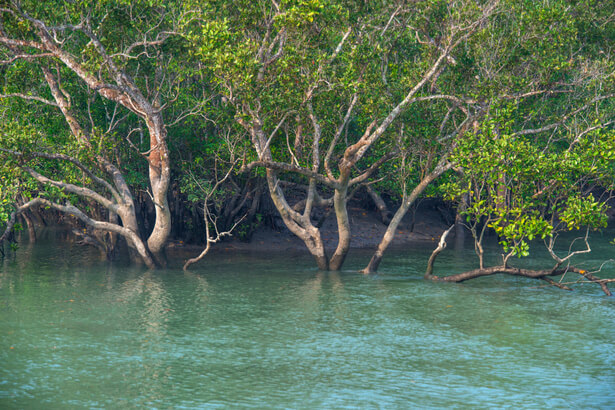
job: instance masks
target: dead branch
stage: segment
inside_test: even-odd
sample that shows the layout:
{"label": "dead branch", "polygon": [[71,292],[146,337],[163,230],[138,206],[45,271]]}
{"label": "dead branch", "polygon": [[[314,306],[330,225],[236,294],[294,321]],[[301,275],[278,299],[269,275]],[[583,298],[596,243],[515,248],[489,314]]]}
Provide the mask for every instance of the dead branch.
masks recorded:
{"label": "dead branch", "polygon": [[432,253],[429,259],[426,271],[424,275],[425,279],[430,279],[437,278],[432,275],[434,262],[440,252],[446,248],[447,244],[446,240],[448,235],[454,227],[455,225],[453,224],[442,234],[440,240],[436,249]]}

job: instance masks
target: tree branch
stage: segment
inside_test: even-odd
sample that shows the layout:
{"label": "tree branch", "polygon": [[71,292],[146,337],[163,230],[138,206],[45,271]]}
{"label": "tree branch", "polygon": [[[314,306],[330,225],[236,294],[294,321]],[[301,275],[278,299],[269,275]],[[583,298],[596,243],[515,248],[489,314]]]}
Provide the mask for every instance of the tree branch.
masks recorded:
{"label": "tree branch", "polygon": [[339,139],[349,120],[355,105],[358,100],[358,94],[354,93],[351,100],[350,104],[347,110],[343,120],[336,132],[333,139],[330,144],[325,157],[324,161],[324,165],[325,171],[327,175],[330,179],[334,179],[334,177],[330,167],[330,160],[333,154],[336,145]]}
{"label": "tree branch", "polygon": [[145,264],[150,268],[154,268],[155,264],[149,256],[148,252],[143,243],[136,233],[127,228],[113,223],[100,221],[95,220],[89,217],[76,207],[72,205],[61,205],[42,198],[35,198],[20,206],[12,213],[4,233],[0,238],[0,242],[6,239],[13,227],[17,216],[28,209],[37,206],[45,206],[75,217],[83,222],[92,228],[116,233],[123,236],[134,244],[137,249],[144,260]]}
{"label": "tree branch", "polygon": [[32,95],[28,95],[21,93],[11,93],[7,94],[0,94],[0,98],[9,98],[13,97],[20,98],[26,100],[32,100],[40,102],[49,105],[53,106],[58,107],[58,104],[54,102],[38,96]]}
{"label": "tree branch", "polygon": [[338,184],[334,181],[311,170],[299,166],[271,161],[254,161],[241,167],[239,171],[242,172],[248,172],[257,167],[262,167],[270,169],[279,170],[297,173],[316,180],[321,183],[332,188],[336,188]]}
{"label": "tree branch", "polygon": [[94,191],[90,189],[63,182],[50,179],[28,167],[23,167],[24,170],[28,172],[31,176],[41,183],[47,185],[51,185],[83,197],[89,198],[97,202],[104,207],[115,213],[118,213],[118,205]]}
{"label": "tree branch", "polygon": [[442,234],[438,245],[436,249],[432,253],[428,261],[427,267],[424,276],[425,279],[432,279],[435,277],[432,275],[433,271],[433,266],[436,259],[440,252],[446,248],[447,244],[446,240],[448,235],[455,226],[455,224],[453,224]]}
{"label": "tree branch", "polygon": [[554,129],[565,123],[566,121],[580,112],[586,109],[591,105],[597,102],[607,99],[615,97],[615,93],[602,96],[596,97],[591,100],[587,103],[581,107],[563,116],[561,120],[539,128],[533,129],[528,129],[519,131],[512,134],[512,136],[519,136],[531,134],[535,134]]}
{"label": "tree branch", "polygon": [[368,169],[358,176],[350,180],[348,185],[349,187],[362,182],[368,178],[386,162],[398,154],[398,150],[393,150],[388,152],[371,165]]}
{"label": "tree branch", "polygon": [[0,61],[0,65],[6,65],[10,64],[19,59],[29,59],[27,60],[33,59],[50,57],[54,57],[52,53],[42,53],[40,54],[18,54],[11,57],[10,59],[6,60],[2,60]]}

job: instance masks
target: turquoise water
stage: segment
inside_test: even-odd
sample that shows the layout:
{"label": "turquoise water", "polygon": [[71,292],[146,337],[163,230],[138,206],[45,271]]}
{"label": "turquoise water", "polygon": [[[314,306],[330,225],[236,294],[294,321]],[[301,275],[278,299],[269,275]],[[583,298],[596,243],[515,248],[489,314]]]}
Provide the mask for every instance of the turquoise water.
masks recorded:
{"label": "turquoise water", "polygon": [[[180,261],[172,261],[173,268],[154,272],[100,261],[96,254],[84,248],[50,242],[22,247],[15,255],[0,261],[0,409],[145,408],[452,408],[615,408],[615,298],[605,297],[596,285],[575,286],[574,292],[542,287],[542,282],[499,276],[459,284],[428,283],[421,278],[430,248],[398,250],[387,258],[379,275],[365,277],[355,272],[366,263],[369,254],[351,254],[347,270],[337,273],[318,272],[306,255],[229,253],[221,250],[186,274],[179,269]],[[471,249],[446,249],[436,267],[453,271],[473,267]],[[596,261],[613,250],[605,241],[597,247]]]}

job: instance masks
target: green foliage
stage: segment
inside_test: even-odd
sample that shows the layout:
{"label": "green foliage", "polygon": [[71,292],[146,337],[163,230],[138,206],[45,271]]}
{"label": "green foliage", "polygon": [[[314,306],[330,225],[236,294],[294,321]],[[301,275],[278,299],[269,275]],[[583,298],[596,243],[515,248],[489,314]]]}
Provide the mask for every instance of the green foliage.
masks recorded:
{"label": "green foliage", "polygon": [[518,135],[511,130],[518,108],[509,105],[495,110],[491,119],[484,121],[479,133],[467,133],[457,146],[452,159],[464,170],[463,176],[456,181],[449,182],[446,186],[449,198],[460,200],[465,194],[469,195],[470,203],[463,213],[470,226],[478,227],[481,223],[493,229],[498,236],[504,252],[521,257],[529,255],[529,242],[536,238],[545,239],[562,230],[562,223],[567,230],[585,227],[596,229],[606,227],[606,204],[595,199],[586,189],[612,178],[612,171],[597,165],[611,154],[600,150],[612,137],[611,133],[598,132],[580,141],[576,139],[546,145],[536,144],[536,140]]}
{"label": "green foliage", "polygon": [[582,226],[588,226],[595,229],[599,228],[603,228],[607,226],[606,204],[595,200],[594,196],[591,194],[585,197],[579,197],[577,196],[568,198],[562,206],[559,214],[562,222],[564,222],[569,230],[578,229]]}
{"label": "green foliage", "polygon": [[[82,30],[67,28],[88,19],[115,66],[126,72],[146,95],[161,104],[166,121],[176,186],[189,203],[203,203],[217,180],[240,158],[246,164],[258,157],[242,121],[250,122],[251,111],[260,114],[262,133],[271,137],[272,160],[312,167],[314,135],[306,95],[312,86],[311,108],[322,127],[320,165],[355,92],[359,100],[332,153],[333,164],[348,146],[358,141],[373,120],[382,120],[423,76],[453,36],[451,27],[464,27],[479,16],[484,2],[431,0],[399,5],[389,1],[280,0],[274,4],[268,0],[192,0],[188,1],[136,0],[72,1],[55,8],[44,2],[25,0],[19,4],[32,17],[63,28],[56,33],[65,50],[75,56],[91,75],[113,84],[113,74],[91,40]],[[464,214],[469,225],[485,223],[499,235],[504,252],[526,257],[531,240],[548,238],[560,229],[601,228],[606,224],[606,207],[597,193],[614,188],[615,134],[613,127],[614,98],[592,99],[614,92],[613,61],[610,51],[615,35],[612,0],[552,1],[502,0],[496,13],[485,20],[451,52],[451,61],[417,92],[416,99],[437,95],[463,97],[467,102],[435,99],[413,102],[356,166],[364,170],[387,153],[397,149],[401,154],[383,165],[374,176],[378,190],[397,200],[418,184],[448,152],[461,175],[449,172],[425,193],[452,200],[471,199]],[[151,148],[145,126],[139,116],[98,96],[56,58],[21,58],[0,68],[2,94],[18,93],[53,100],[40,68],[55,69],[75,116],[91,136],[91,148],[75,140],[58,108],[12,97],[1,99],[0,148],[0,221],[5,221],[17,201],[38,195],[62,202],[80,200],[54,187],[38,184],[23,169],[27,166],[53,179],[93,188],[96,184],[72,163],[37,158],[35,152],[69,154],[93,169],[97,176],[108,178],[96,165],[97,154],[116,164],[134,190],[148,190],[148,166],[141,153]],[[36,40],[36,29],[31,22],[5,12],[1,14],[3,31],[21,40]],[[210,200],[220,206],[238,190],[225,185]],[[155,32],[168,34],[156,47],[138,43]],[[543,132],[522,134],[521,130],[537,129],[555,123]],[[232,174],[239,186],[250,176]],[[304,177],[284,175],[289,180],[304,183]],[[9,60],[9,50],[1,49],[1,60]],[[30,55],[38,52],[25,47],[19,51]],[[456,134],[468,115],[472,120]],[[343,48],[335,49],[348,32]],[[130,57],[123,53],[132,44]],[[263,176],[261,168],[251,174]]]}

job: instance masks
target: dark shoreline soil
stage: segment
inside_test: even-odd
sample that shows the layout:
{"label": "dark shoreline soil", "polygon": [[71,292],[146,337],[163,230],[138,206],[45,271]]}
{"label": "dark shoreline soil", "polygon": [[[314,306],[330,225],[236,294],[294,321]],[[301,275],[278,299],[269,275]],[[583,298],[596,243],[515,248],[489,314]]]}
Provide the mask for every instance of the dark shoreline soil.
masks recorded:
{"label": "dark shoreline soil", "polygon": [[[419,205],[416,210],[407,214],[398,227],[395,237],[390,246],[392,250],[414,245],[423,247],[438,240],[443,231],[447,229],[454,220],[455,212],[438,199],[424,199]],[[240,252],[287,253],[297,255],[310,255],[304,243],[286,228],[278,216],[272,223],[259,226],[248,241],[241,241],[235,234],[212,246],[210,254]],[[364,208],[356,203],[348,207],[349,217],[351,224],[351,249],[368,252],[375,251],[388,227],[381,220],[378,210]],[[50,228],[55,240],[74,242],[87,246],[80,238],[74,235],[75,226],[64,219],[45,226],[37,225],[37,237]],[[179,239],[170,241],[166,248],[167,257],[172,260],[185,260],[196,256],[202,252],[204,245],[196,243],[187,243]],[[333,251],[337,244],[337,225],[334,213],[330,213],[324,220],[321,227],[322,238],[329,253]],[[28,231],[24,230],[18,234],[18,242],[27,241]],[[118,254],[114,258],[123,258]],[[323,215],[316,215],[316,219]]]}
{"label": "dark shoreline soil", "polygon": [[[427,243],[437,241],[443,231],[447,229],[454,220],[454,215],[445,209],[438,209],[438,204],[430,203],[419,207],[415,213],[409,212],[399,226],[394,240],[391,246],[396,247],[416,243]],[[303,242],[293,234],[280,222],[281,227],[277,229],[265,226],[257,228],[249,242],[241,241],[234,236],[213,246],[212,252],[218,250],[229,251],[236,250],[241,251],[290,252],[307,251]],[[377,212],[359,207],[349,207],[352,237],[351,249],[375,249],[382,238],[387,228],[381,221]],[[322,237],[328,250],[333,250],[337,244],[337,228],[334,214],[330,214],[325,220],[321,229]],[[199,253],[203,245],[186,244],[180,241],[172,241],[167,248],[167,253]]]}

